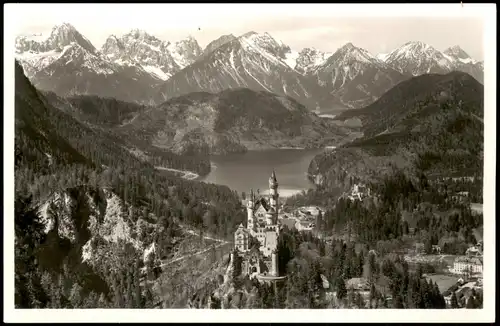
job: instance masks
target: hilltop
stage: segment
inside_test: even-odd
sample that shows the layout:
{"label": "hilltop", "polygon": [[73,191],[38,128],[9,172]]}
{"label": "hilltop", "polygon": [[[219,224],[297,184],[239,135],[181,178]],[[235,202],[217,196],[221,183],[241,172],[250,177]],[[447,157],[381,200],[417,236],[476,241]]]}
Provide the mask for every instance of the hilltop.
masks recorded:
{"label": "hilltop", "polygon": [[354,176],[362,179],[379,176],[386,171],[391,171],[393,167],[403,168],[409,171],[422,170],[433,175],[447,176],[452,175],[477,175],[482,173],[483,137],[483,86],[467,73],[454,72],[444,75],[426,75],[415,77],[396,86],[371,105],[365,108],[342,113],[334,119],[341,121],[356,118],[363,124],[360,128],[364,136],[331,152],[319,155],[310,163],[309,174],[328,183],[345,176]]}

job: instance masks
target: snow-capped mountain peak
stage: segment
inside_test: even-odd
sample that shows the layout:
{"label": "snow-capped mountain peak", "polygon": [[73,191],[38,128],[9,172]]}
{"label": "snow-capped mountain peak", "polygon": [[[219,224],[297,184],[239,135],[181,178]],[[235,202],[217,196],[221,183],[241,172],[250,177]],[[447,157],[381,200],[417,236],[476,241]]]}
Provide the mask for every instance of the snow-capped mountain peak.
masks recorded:
{"label": "snow-capped mountain peak", "polygon": [[431,73],[437,73],[439,74],[448,73],[455,70],[466,72],[474,76],[477,80],[482,81],[483,77],[483,67],[479,64],[457,45],[449,48],[442,52],[427,44],[422,42],[408,42],[391,52],[386,56],[384,61],[393,68],[405,74],[414,76]]}
{"label": "snow-capped mountain peak", "polygon": [[382,62],[366,50],[355,46],[349,42],[340,48],[332,55],[328,61],[334,61],[338,65],[347,65],[354,62],[373,63],[382,64]]}
{"label": "snow-capped mountain peak", "polygon": [[133,29],[127,34],[125,35],[129,35],[137,39],[142,39],[150,37],[150,34],[149,34],[144,30],[136,28],[134,29]]}
{"label": "snow-capped mountain peak", "polygon": [[399,48],[393,51],[389,55],[390,58],[395,56],[408,58],[412,58],[420,55],[424,55],[431,56],[438,52],[438,51],[431,46],[427,44],[420,41],[409,41]]}
{"label": "snow-capped mountain peak", "polygon": [[294,52],[286,45],[277,41],[268,33],[264,33],[260,34],[252,31],[244,34],[238,38],[241,47],[245,52],[256,54],[263,57],[270,62],[293,69]]}
{"label": "snow-capped mountain peak", "polygon": [[202,54],[202,50],[195,38],[190,35],[184,39],[168,45],[166,49],[174,59],[176,63],[181,69],[187,66],[192,63]]}
{"label": "snow-capped mountain peak", "polygon": [[323,64],[333,53],[329,52],[323,52],[311,47],[312,48],[305,48],[300,51],[297,56],[295,69],[300,72],[304,73],[308,73],[308,72],[313,70]]}
{"label": "snow-capped mountain peak", "polygon": [[378,59],[384,62],[385,62],[387,58],[389,55],[389,53],[379,53],[381,54],[377,54],[376,57]]}
{"label": "snow-capped mountain peak", "polygon": [[101,53],[108,55],[110,59],[112,59],[122,52],[125,48],[121,40],[116,37],[115,35],[110,35],[106,40],[101,49]]}
{"label": "snow-capped mountain peak", "polygon": [[246,33],[240,37],[240,42],[245,49],[253,48],[257,48],[264,49],[269,52],[272,53],[279,49],[283,46],[275,40],[271,35],[267,33],[259,34],[253,31]]}
{"label": "snow-capped mountain peak", "polygon": [[155,78],[166,80],[171,76],[183,68],[192,63],[201,55],[202,51],[195,38],[191,35],[182,40],[172,43],[167,41],[163,41],[141,29],[134,28],[120,38],[112,35],[108,38],[102,48],[101,52],[111,61],[121,66],[140,66]]}
{"label": "snow-capped mountain peak", "polygon": [[356,47],[350,42],[347,43],[340,48],[343,49],[347,51],[352,50],[354,50]]}
{"label": "snow-capped mountain peak", "polygon": [[91,53],[95,53],[96,50],[89,40],[81,34],[69,23],[62,23],[53,27],[49,36],[45,37],[41,35],[19,36],[16,40],[16,52],[21,53],[25,52],[38,53],[59,50],[73,42],[77,43]]}
{"label": "snow-capped mountain peak", "polygon": [[53,27],[49,34],[21,35],[17,37],[15,46],[16,50],[16,56],[20,61],[28,77],[32,76],[39,71],[55,62],[69,47],[74,47],[76,44],[90,54],[96,55],[97,53],[95,48],[90,41],[77,31],[74,26],[68,23],[63,23]]}
{"label": "snow-capped mountain peak", "polygon": [[52,34],[68,33],[77,32],[77,31],[74,26],[69,23],[63,22],[64,23],[54,25],[52,29]]}
{"label": "snow-capped mountain peak", "polygon": [[457,60],[463,63],[476,63],[476,61],[469,56],[459,45],[455,45],[445,50],[443,53],[448,56],[452,58],[453,60]]}
{"label": "snow-capped mountain peak", "polygon": [[400,47],[390,52],[385,61],[388,64],[397,70],[403,73],[409,73],[414,76],[429,73],[437,73],[441,71],[448,71],[452,69],[453,63],[448,56],[429,45],[420,41],[412,41],[404,44]]}
{"label": "snow-capped mountain peak", "polygon": [[203,52],[203,56],[205,56],[223,45],[228,43],[231,42],[237,38],[232,34],[226,34],[228,35],[223,35],[220,37],[214,40],[207,45]]}
{"label": "snow-capped mountain peak", "polygon": [[83,48],[80,44],[76,42],[72,42],[64,47],[60,55],[55,64],[59,64],[59,66],[66,66],[70,64],[74,65],[81,69],[84,68],[97,74],[109,75],[115,72],[112,65],[108,62],[102,58],[100,54],[96,55]]}

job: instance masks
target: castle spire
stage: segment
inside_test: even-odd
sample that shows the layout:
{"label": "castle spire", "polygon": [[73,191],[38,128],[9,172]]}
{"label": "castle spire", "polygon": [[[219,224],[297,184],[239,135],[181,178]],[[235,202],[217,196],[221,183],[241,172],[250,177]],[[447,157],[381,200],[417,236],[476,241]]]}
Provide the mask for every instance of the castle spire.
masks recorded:
{"label": "castle spire", "polygon": [[277,181],[275,171],[273,167],[273,171],[271,177],[273,181]]}

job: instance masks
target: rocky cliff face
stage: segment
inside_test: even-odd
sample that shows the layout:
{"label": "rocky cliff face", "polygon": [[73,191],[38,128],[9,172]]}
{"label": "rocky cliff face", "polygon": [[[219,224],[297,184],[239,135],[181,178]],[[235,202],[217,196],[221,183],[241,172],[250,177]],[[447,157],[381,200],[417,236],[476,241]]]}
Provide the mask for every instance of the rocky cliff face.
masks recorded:
{"label": "rocky cliff face", "polygon": [[142,30],[134,29],[120,37],[113,35],[109,36],[101,50],[108,60],[119,66],[126,66],[137,65],[141,67],[149,73],[163,81],[169,78],[174,74],[195,61],[201,55],[202,51],[196,40],[192,36],[174,43],[161,40]]}
{"label": "rocky cliff face", "polygon": [[142,239],[137,235],[153,230],[156,226],[140,218],[135,221],[131,218],[134,208],[125,202],[109,189],[96,188],[89,186],[79,186],[57,192],[41,202],[38,209],[47,234],[52,233],[62,240],[68,240],[74,248],[80,252],[81,261],[93,266],[104,264],[108,266],[119,266],[112,263],[119,257],[113,257],[109,249],[109,245],[119,243],[126,244],[142,255],[147,248],[151,247],[151,243],[146,243],[147,239]]}
{"label": "rocky cliff face", "polygon": [[186,307],[190,309],[248,309],[254,307],[258,291],[257,287],[243,287],[239,289],[235,289],[233,279],[233,263],[231,259],[227,265],[228,266],[220,266],[219,270],[223,275],[218,282],[212,282],[201,288],[194,294],[189,299]]}
{"label": "rocky cliff face", "polygon": [[296,59],[295,64],[293,68],[298,71],[304,74],[309,72],[315,69],[325,63],[326,61],[333,53],[329,52],[323,52],[313,48],[305,48],[296,54]]}

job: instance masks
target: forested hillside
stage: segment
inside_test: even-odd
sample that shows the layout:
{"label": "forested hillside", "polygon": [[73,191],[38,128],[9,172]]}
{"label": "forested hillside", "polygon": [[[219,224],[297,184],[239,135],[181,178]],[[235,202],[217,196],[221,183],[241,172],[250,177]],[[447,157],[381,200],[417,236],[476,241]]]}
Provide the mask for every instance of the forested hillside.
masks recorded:
{"label": "forested hillside", "polygon": [[[158,299],[152,297],[151,291],[140,285],[140,269],[145,264],[144,253],[147,248],[157,247],[152,262],[169,257],[175,253],[176,247],[186,236],[184,224],[196,229],[203,228],[215,236],[226,237],[243,218],[240,202],[236,193],[225,187],[183,180],[171,174],[156,171],[152,164],[139,159],[122,147],[120,141],[106,131],[84,125],[67,114],[51,106],[41,93],[34,89],[24,75],[21,67],[16,62],[16,217],[16,307],[34,307],[151,307]],[[104,259],[110,252],[113,259]]]}
{"label": "forested hillside", "polygon": [[195,155],[220,154],[286,147],[318,148],[326,144],[335,143],[346,136],[346,130],[326,120],[321,119],[291,97],[278,95],[265,91],[257,91],[245,88],[220,91],[215,94],[204,92],[195,92],[173,98],[162,104],[143,111],[128,122],[114,130],[125,137],[143,140],[146,143],[183,155]]}
{"label": "forested hillside", "polygon": [[[319,155],[311,162],[309,173],[319,183],[328,187],[339,183],[349,186],[347,181],[353,178],[368,181],[391,172],[393,167],[403,169],[412,175],[416,175],[417,171],[423,171],[431,177],[468,176],[481,176],[483,167],[483,133],[484,127],[483,118],[483,86],[470,76],[464,73],[454,72],[446,75],[426,75],[413,78],[398,85],[388,92],[372,105],[360,110],[356,113],[363,123],[362,129],[364,136],[333,151]],[[355,113],[350,112],[340,115],[338,119],[352,117]]]}

